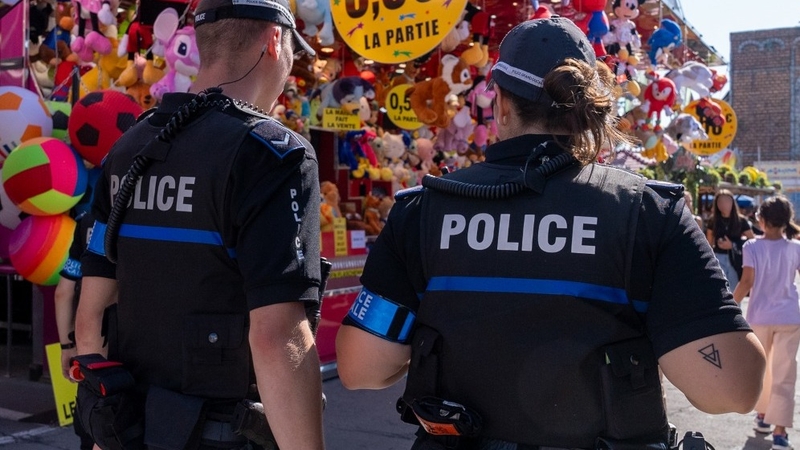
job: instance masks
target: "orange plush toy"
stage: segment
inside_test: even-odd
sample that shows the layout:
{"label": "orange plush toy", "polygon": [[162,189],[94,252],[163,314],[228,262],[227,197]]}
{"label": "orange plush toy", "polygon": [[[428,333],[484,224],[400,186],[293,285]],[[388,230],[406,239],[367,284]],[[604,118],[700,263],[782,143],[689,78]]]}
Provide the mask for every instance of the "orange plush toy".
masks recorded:
{"label": "orange plush toy", "polygon": [[378,235],[383,227],[383,222],[381,220],[379,208],[381,201],[382,200],[378,197],[369,194],[365,197],[364,204],[364,214],[365,230],[367,235]]}
{"label": "orange plush toy", "polygon": [[[451,117],[447,114],[446,99],[451,95],[457,95],[463,92],[473,84],[468,64],[463,60],[453,55],[448,54],[443,56],[441,60],[441,76],[417,83],[406,91],[406,95],[409,99],[411,107],[421,122],[443,128],[448,126]],[[432,102],[429,107],[428,101]]]}

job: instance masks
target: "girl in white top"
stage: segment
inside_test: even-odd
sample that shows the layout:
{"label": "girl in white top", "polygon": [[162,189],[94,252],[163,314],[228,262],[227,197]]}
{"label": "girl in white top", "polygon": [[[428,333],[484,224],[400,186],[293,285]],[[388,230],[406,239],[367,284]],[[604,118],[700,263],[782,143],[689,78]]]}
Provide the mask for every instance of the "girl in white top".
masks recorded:
{"label": "girl in white top", "polygon": [[759,238],[749,240],[743,247],[743,275],[734,292],[734,299],[740,303],[749,291],[750,295],[746,318],[761,342],[767,354],[767,367],[762,392],[756,407],[755,431],[768,433],[774,423],[772,450],[787,450],[792,448],[785,429],[792,426],[797,368],[796,357],[800,343],[800,307],[794,280],[800,269],[800,242],[793,240],[800,230],[793,222],[794,212],[791,204],[784,196],[776,196],[768,199],[760,205],[756,217],[765,234]]}

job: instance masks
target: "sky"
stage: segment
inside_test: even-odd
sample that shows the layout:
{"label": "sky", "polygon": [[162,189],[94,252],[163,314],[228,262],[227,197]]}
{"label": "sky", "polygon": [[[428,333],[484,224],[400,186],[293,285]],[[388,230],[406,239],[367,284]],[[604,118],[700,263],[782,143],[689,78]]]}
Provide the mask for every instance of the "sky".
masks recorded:
{"label": "sky", "polygon": [[[729,34],[732,32],[800,26],[800,0],[763,0],[759,2],[751,0],[680,0],[687,21],[702,35],[702,39],[709,45],[715,47],[727,63],[730,63],[730,39]],[[769,6],[761,11],[759,5]]]}

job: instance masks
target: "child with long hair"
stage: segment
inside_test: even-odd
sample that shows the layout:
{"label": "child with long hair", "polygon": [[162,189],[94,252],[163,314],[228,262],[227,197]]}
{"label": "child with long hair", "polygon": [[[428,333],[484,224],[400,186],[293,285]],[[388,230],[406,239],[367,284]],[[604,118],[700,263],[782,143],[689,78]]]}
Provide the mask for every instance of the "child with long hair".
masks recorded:
{"label": "child with long hair", "polygon": [[783,196],[774,196],[761,203],[755,216],[764,232],[763,237],[750,240],[743,247],[743,276],[734,292],[734,299],[740,303],[749,291],[750,297],[746,318],[767,353],[767,368],[764,379],[762,392],[756,406],[755,431],[768,434],[774,425],[772,450],[791,450],[786,428],[792,426],[797,370],[796,357],[800,343],[800,308],[797,289],[794,284],[795,277],[800,271],[800,241],[794,240],[800,229],[793,221],[794,213],[791,202]]}
{"label": "child with long hair", "polygon": [[713,204],[713,214],[707,225],[706,232],[706,237],[713,250],[728,281],[731,292],[735,289],[739,281],[739,276],[729,257],[729,251],[740,241],[742,236],[751,239],[755,237],[746,218],[740,214],[737,203],[732,192],[726,189],[721,189],[716,194]]}

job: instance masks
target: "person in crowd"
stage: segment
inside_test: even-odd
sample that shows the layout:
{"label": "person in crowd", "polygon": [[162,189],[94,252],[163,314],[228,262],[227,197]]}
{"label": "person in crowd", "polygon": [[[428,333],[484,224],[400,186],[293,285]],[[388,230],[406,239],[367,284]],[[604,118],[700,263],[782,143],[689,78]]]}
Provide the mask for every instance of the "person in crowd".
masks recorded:
{"label": "person in crowd", "polygon": [[793,222],[794,210],[788,199],[782,196],[775,196],[767,199],[759,206],[756,215],[759,225],[764,231],[764,236],[747,241],[743,248],[743,275],[734,292],[734,298],[739,304],[750,293],[746,316],[767,355],[767,369],[761,394],[756,405],[755,431],[762,433],[772,433],[772,450],[787,450],[792,448],[786,429],[792,427],[795,407],[795,389],[797,374],[796,356],[800,345],[800,308],[795,279],[800,272],[800,242],[793,239],[800,233],[800,228]]}
{"label": "person in crowd", "polygon": [[[321,376],[310,318],[315,320],[320,298],[321,279],[318,164],[312,144],[267,115],[282,91],[297,52],[315,52],[299,34],[287,0],[200,0],[193,18],[201,66],[189,93],[166,94],[158,109],[145,116],[116,142],[104,164],[92,208],[96,221],[89,248],[82,258],[83,286],[76,322],[77,362],[85,379],[79,383],[78,414],[101,448],[240,448],[323,449]],[[104,308],[117,300],[116,354],[108,354],[111,364],[99,361],[104,353],[99,331]],[[103,407],[112,401],[91,389],[103,368],[115,370],[115,408]]]}
{"label": "person in crowd", "polygon": [[741,256],[742,236],[749,240],[755,237],[748,220],[739,213],[739,209],[732,192],[726,189],[720,189],[715,195],[713,203],[713,213],[707,224],[706,235],[708,242],[712,247],[717,258],[725,274],[731,291],[735,290],[739,280],[739,274],[741,270]]}
{"label": "person in crowd", "polygon": [[709,413],[750,412],[759,394],[765,363],[764,352],[726,286],[724,274],[685,203],[681,186],[646,181],[643,177],[596,162],[600,147],[624,139],[614,126],[613,79],[607,71],[599,72],[592,45],[570,19],[558,17],[527,21],[511,29],[502,42],[489,85],[496,95],[493,111],[501,141],[486,148],[486,162],[436,178],[424,178],[422,187],[399,193],[386,225],[370,252],[361,279],[363,286],[337,334],[337,363],[341,381],[348,389],[382,389],[408,376],[398,409],[404,421],[419,425],[414,450],[432,449],[635,448],[666,448],[669,432],[657,367],[699,409]]}

